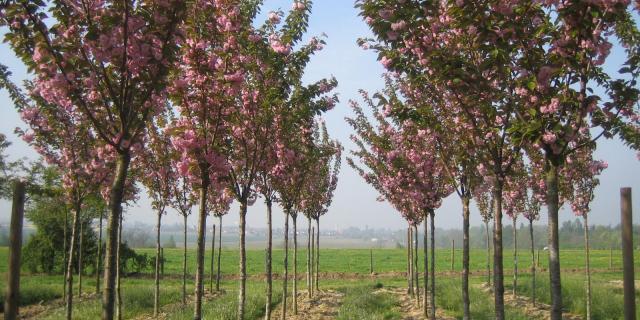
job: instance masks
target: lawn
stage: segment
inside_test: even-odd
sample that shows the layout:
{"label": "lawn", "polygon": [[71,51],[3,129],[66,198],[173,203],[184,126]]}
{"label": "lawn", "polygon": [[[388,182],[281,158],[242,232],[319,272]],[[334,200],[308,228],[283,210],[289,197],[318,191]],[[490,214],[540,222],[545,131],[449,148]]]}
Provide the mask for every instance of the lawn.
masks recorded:
{"label": "lawn", "polygon": [[[337,319],[399,319],[398,298],[390,294],[373,294],[375,285],[385,287],[404,287],[407,282],[399,275],[364,280],[350,279],[341,273],[358,273],[364,277],[369,274],[369,250],[355,249],[326,249],[321,251],[321,271],[333,273],[331,280],[321,280],[321,286],[337,290],[344,294]],[[611,281],[622,279],[619,271],[607,271],[609,264],[609,250],[592,250],[592,267],[601,271],[593,275],[593,306],[594,318],[620,318],[622,313],[622,290]],[[166,276],[162,283],[161,305],[168,314],[168,319],[186,319],[192,317],[190,304],[183,308],[179,304],[181,293],[182,251],[178,249],[165,249],[166,264],[165,271]],[[583,266],[583,256],[581,250],[563,250],[561,259],[563,268],[563,292],[566,310],[578,314],[584,314],[584,276],[580,270]],[[123,318],[132,318],[151,313],[153,306],[152,277],[142,276],[123,279]],[[46,303],[61,297],[63,281],[61,275],[23,274],[21,284],[21,306]],[[437,291],[436,304],[450,316],[461,318],[462,314],[459,276],[442,274],[436,278]],[[204,306],[205,317],[209,316],[215,319],[234,319],[237,305],[237,281],[226,280],[221,283],[224,293],[206,302]],[[487,277],[478,275],[472,276],[470,290],[472,315],[474,319],[491,319],[493,312],[493,297],[477,288]],[[406,251],[401,249],[377,249],[373,251],[374,271],[379,273],[404,272]],[[264,315],[264,282],[256,279],[248,282],[247,309],[248,319],[258,319]],[[91,297],[75,304],[74,319],[94,319],[100,315],[100,301]],[[264,251],[250,249],[247,253],[247,269],[250,275],[259,275],[263,272]],[[237,274],[238,253],[232,250],[223,250],[222,263],[222,274]],[[537,295],[540,302],[549,303],[548,273],[539,273]],[[485,250],[471,250],[471,271],[484,271],[486,254]],[[450,271],[451,251],[442,249],[437,251],[437,271]],[[518,286],[518,293],[531,296],[530,275],[521,271]],[[193,292],[193,279],[195,250],[188,250],[188,294]],[[7,249],[0,247],[0,287],[4,287]],[[43,319],[59,319],[63,317],[63,307],[55,306],[39,317]],[[527,270],[531,263],[528,251],[522,250],[519,256],[520,271]],[[300,250],[298,254],[298,272],[302,275],[306,270],[306,250]],[[274,272],[281,272],[283,250],[274,250]],[[86,276],[83,284],[84,292],[95,292],[95,276]],[[507,307],[507,319],[528,319],[518,310]],[[275,281],[274,286],[274,306],[281,300],[281,282]],[[506,251],[505,269],[510,270],[512,266],[511,255]],[[615,250],[613,263],[617,269],[620,265],[620,252]],[[456,271],[460,270],[461,251],[456,249]],[[154,255],[153,249],[137,249],[138,252]],[[505,279],[508,295],[512,279],[508,275]],[[305,284],[303,279],[298,287],[304,290]],[[546,259],[542,259],[541,266],[546,265]],[[211,257],[207,255],[207,266]]]}

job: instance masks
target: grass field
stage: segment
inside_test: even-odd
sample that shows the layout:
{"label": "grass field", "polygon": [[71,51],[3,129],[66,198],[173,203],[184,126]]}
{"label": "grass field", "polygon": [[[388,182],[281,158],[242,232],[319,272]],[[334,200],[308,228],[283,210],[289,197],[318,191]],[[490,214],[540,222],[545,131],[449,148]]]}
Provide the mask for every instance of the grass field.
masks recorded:
{"label": "grass field", "polygon": [[[369,277],[369,250],[327,249],[321,251],[321,271],[332,273],[331,279],[321,279],[321,289],[332,289],[343,293],[336,319],[402,319],[398,297],[389,293],[375,294],[375,287],[401,288],[406,286],[406,280],[401,276],[391,272],[404,272],[406,251],[399,249],[377,249],[373,251],[375,272],[380,273],[380,277]],[[592,267],[600,272],[593,274],[593,291],[594,319],[620,319],[622,315],[622,289],[614,282],[621,279],[621,272],[617,270],[609,271],[609,251],[593,250],[592,255]],[[165,274],[177,276],[166,276],[162,283],[161,303],[168,319],[191,319],[191,305],[180,307],[181,281],[178,276],[182,271],[182,253],[180,249],[165,249]],[[566,310],[576,314],[584,314],[584,276],[580,270],[583,266],[583,256],[581,251],[563,250],[561,258],[563,270],[563,292]],[[62,277],[58,275],[44,275],[24,274],[21,283],[21,304],[25,306],[51,303],[59,300],[62,292]],[[123,316],[128,319],[151,314],[153,307],[152,278],[143,276],[123,279]],[[441,274],[436,279],[437,290],[436,305],[447,315],[457,318],[462,318],[460,278],[457,274]],[[206,302],[204,309],[206,319],[234,319],[237,305],[237,281],[225,280],[221,283],[225,293]],[[473,319],[491,319],[493,314],[493,296],[479,289],[486,277],[480,274],[471,277],[471,309]],[[247,319],[258,319],[264,314],[264,282],[259,280],[248,281]],[[98,299],[89,297],[75,304],[74,319],[95,319],[100,314],[100,303]],[[247,254],[247,269],[250,275],[261,275],[264,267],[264,251],[250,250]],[[223,249],[222,264],[222,273],[228,275],[237,274],[238,257],[237,252]],[[542,303],[549,303],[548,273],[541,272],[537,282],[537,296]],[[474,249],[471,254],[471,271],[484,271],[486,263],[486,251]],[[450,271],[451,250],[438,250],[436,271]],[[64,310],[62,306],[54,304],[38,316],[39,319],[62,319]],[[517,289],[520,295],[531,295],[531,278],[527,273],[521,273]],[[189,263],[188,294],[193,292],[193,277],[195,250],[189,250],[188,255]],[[7,249],[0,247],[0,287],[4,288]],[[529,315],[517,308],[507,307],[507,319],[530,319]],[[522,249],[519,264],[521,270],[527,270],[531,263],[529,252]],[[282,251],[277,249],[274,253],[274,272],[282,273]],[[95,292],[95,277],[87,276],[83,284],[84,292],[90,293]],[[300,250],[298,254],[299,273],[303,274],[306,269],[306,251]],[[281,282],[275,281],[274,286],[274,306],[281,302]],[[512,267],[510,252],[505,251],[505,268],[509,271]],[[613,266],[618,269],[621,264],[620,253],[614,252]],[[461,251],[457,250],[455,270],[460,271]],[[506,294],[511,291],[511,276],[505,276]],[[153,255],[153,249],[137,249],[137,251]],[[343,273],[361,273],[360,280]],[[546,266],[546,256],[541,253],[541,268]],[[305,283],[303,279],[299,284],[300,291],[305,289]],[[211,256],[207,256],[207,267]]]}

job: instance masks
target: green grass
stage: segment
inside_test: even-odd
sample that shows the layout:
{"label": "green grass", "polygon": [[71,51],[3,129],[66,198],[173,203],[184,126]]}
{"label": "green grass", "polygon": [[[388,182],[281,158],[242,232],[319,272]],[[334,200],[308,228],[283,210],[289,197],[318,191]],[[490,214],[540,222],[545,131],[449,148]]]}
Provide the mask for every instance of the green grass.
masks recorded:
{"label": "green grass", "polygon": [[[388,294],[374,294],[373,282],[346,278],[338,276],[336,280],[321,280],[321,287],[337,289],[345,294],[339,312],[339,319],[398,319],[397,297]],[[621,272],[600,272],[593,275],[593,319],[622,318],[622,290],[611,285],[610,280],[621,280]],[[323,249],[321,253],[321,272],[369,274],[369,250],[341,249]],[[21,306],[45,302],[61,297],[63,285],[62,276],[24,273],[21,279]],[[153,303],[153,281],[151,277],[123,278],[124,319],[152,313]],[[178,249],[165,249],[166,264],[164,272],[168,275],[161,283],[161,306],[176,305],[181,298],[182,251]],[[462,318],[460,279],[458,275],[444,276],[437,276],[437,306],[451,316]],[[223,281],[224,294],[204,304],[203,310],[205,318],[222,319],[235,319],[237,308],[237,281]],[[584,314],[584,277],[583,273],[565,272],[563,276],[563,295],[566,309],[573,313]],[[486,281],[484,276],[474,276],[470,287],[472,319],[491,319],[494,313],[492,295],[482,292],[474,285]],[[374,272],[405,272],[405,251],[401,249],[374,249]],[[259,319],[264,314],[264,282],[255,280],[247,282],[247,319]],[[74,319],[94,319],[100,316],[100,301],[96,299],[75,303],[74,308]],[[580,269],[583,265],[583,255],[581,250],[563,250],[561,258],[563,270]],[[250,275],[262,275],[264,267],[264,252],[260,250],[248,250],[247,270]],[[234,250],[223,250],[222,274],[237,274],[238,253]],[[539,273],[537,295],[540,302],[549,303],[548,273]],[[593,250],[593,269],[608,269],[609,250]],[[472,250],[471,255],[471,271],[484,271],[486,253],[482,250]],[[450,250],[437,250],[436,271],[450,271]],[[193,294],[195,250],[188,250],[189,265],[188,294]],[[169,319],[192,319],[191,304],[183,308],[174,308]],[[521,272],[518,289],[522,295],[530,295],[530,276]],[[404,287],[406,283],[403,278],[378,278],[384,286]],[[55,307],[40,318],[47,319],[62,319],[64,311],[62,307]],[[274,255],[274,272],[282,273],[282,250],[275,250]],[[83,286],[85,292],[95,292],[95,276],[85,276]],[[306,269],[306,251],[300,250],[298,254],[298,273],[303,274]],[[522,249],[519,264],[521,270],[527,270],[531,263],[528,253]],[[506,308],[507,319],[527,319],[528,317],[511,308]],[[274,281],[274,305],[279,303],[281,296],[281,281]],[[6,270],[7,248],[0,248],[0,270]],[[511,269],[511,256],[505,250],[505,270]],[[619,251],[614,253],[614,266],[620,267]],[[0,271],[0,288],[4,288],[6,274]],[[505,280],[508,295],[512,276],[506,275]],[[154,250],[138,249],[138,251],[152,255]],[[306,286],[303,279],[298,284],[301,290]],[[461,260],[459,254],[456,258],[456,271]],[[210,257],[206,257],[207,269]],[[546,263],[546,259],[542,260],[542,268]]]}
{"label": "green grass", "polygon": [[[601,273],[597,274],[592,274],[592,319],[619,319],[623,318],[623,293],[622,288],[614,286],[611,282],[613,280],[620,280],[622,275],[615,273]],[[573,313],[586,316],[586,276],[583,274],[573,274],[563,273],[562,278],[562,289],[564,310]],[[548,278],[548,273],[542,273],[536,280],[536,293],[537,301],[550,305],[550,288]],[[518,276],[518,282],[517,291],[519,295],[533,296],[532,285],[532,276],[525,274]],[[513,287],[511,277],[506,279],[506,290],[505,294],[510,294]],[[636,304],[640,306],[640,295],[636,294]],[[636,317],[640,319],[640,310],[637,310]]]}
{"label": "green grass", "polygon": [[[337,272],[369,274],[369,249],[321,249],[320,258],[323,272]],[[406,268],[406,249],[373,249],[374,272],[403,272]],[[182,274],[182,264],[183,254],[182,249],[167,249],[165,251],[165,274]],[[584,255],[582,250],[561,250],[561,261],[563,269],[580,269],[584,267]],[[265,254],[264,250],[247,250],[247,271],[250,275],[264,273]],[[238,274],[239,252],[235,249],[223,249],[221,262],[223,274]],[[470,253],[470,271],[484,271],[486,267],[486,251],[479,249],[473,249]],[[592,268],[597,269],[604,269],[609,267],[609,250],[591,250]],[[451,269],[451,249],[436,249],[436,269],[440,271],[447,271]],[[282,273],[284,250],[273,250],[273,269],[275,273]],[[301,247],[306,246],[306,239],[299,239],[298,264],[298,269],[303,270],[306,265],[306,250]],[[521,268],[530,266],[531,260],[530,252],[521,247],[518,254],[519,264]],[[192,248],[187,250],[187,267],[188,273],[195,273],[195,260],[196,250]],[[6,272],[8,252],[7,247],[0,247],[0,273]],[[462,250],[456,249],[454,259],[454,270],[458,271],[462,270]],[[505,270],[513,269],[512,256],[512,251],[508,249],[503,252],[505,258],[504,263]],[[613,251],[613,262],[614,268],[620,268],[622,264],[621,251]],[[155,249],[145,248],[137,248],[135,252],[144,253],[151,257],[155,257]],[[541,268],[546,266],[548,257],[546,252],[541,252]],[[210,250],[207,250],[205,258],[207,269],[211,258]],[[291,265],[294,258],[290,250],[289,260]],[[636,267],[640,268],[640,259],[636,260]],[[640,257],[640,250],[634,254]],[[151,269],[146,272],[151,274]]]}
{"label": "green grass", "polygon": [[373,292],[375,289],[373,285],[367,285],[367,286],[345,287],[339,289],[345,295],[338,313],[337,320],[378,320],[399,319],[401,315],[396,309],[398,306],[398,300],[390,294],[386,293],[374,294]]}

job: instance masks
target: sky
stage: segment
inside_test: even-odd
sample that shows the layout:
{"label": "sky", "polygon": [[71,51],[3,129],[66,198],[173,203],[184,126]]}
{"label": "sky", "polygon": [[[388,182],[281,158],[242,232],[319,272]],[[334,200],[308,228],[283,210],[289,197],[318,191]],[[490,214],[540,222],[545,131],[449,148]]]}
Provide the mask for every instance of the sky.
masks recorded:
{"label": "sky", "polygon": [[[324,117],[330,134],[344,145],[347,156],[354,146],[349,137],[352,131],[343,118],[353,115],[348,105],[349,100],[359,101],[358,90],[363,89],[372,93],[384,86],[381,75],[384,71],[374,52],[361,49],[356,44],[357,38],[370,36],[370,32],[350,0],[316,0],[312,10],[307,37],[326,34],[327,46],[312,59],[307,69],[304,81],[311,82],[334,75],[337,79],[340,103]],[[357,173],[343,161],[338,185],[332,205],[328,212],[321,220],[322,229],[344,229],[349,227],[398,229],[405,227],[406,223],[388,203],[376,201],[378,194],[373,188],[365,183]],[[609,167],[601,176],[601,184],[597,189],[590,216],[590,224],[616,225],[620,222],[619,188],[632,187],[635,200],[633,207],[635,222],[640,218],[640,162],[634,153],[617,140],[599,140],[595,157],[608,161]],[[6,92],[0,90],[0,131],[13,143],[8,150],[10,158],[15,159],[24,157],[34,160],[38,158],[37,154],[13,133],[15,128],[24,126]],[[436,211],[436,225],[443,228],[461,228],[462,220],[460,200],[454,193],[443,202],[442,207]],[[155,217],[146,194],[142,194],[138,203],[126,209],[125,224],[137,223],[154,224]],[[6,43],[0,43],[0,59],[14,74],[12,80],[19,83],[28,77],[25,69]],[[266,209],[262,201],[258,200],[248,211],[248,227],[266,227]],[[265,0],[261,18],[270,10],[290,10],[292,0]],[[10,205],[6,200],[0,200],[0,224],[5,225],[9,222]],[[238,225],[238,206],[234,205],[228,215],[224,217],[223,225]],[[163,219],[163,224],[182,223],[182,218],[174,211],[170,211]],[[284,215],[277,204],[274,208],[274,225],[284,225]],[[478,225],[482,222],[476,209],[472,208],[471,225]],[[566,207],[560,214],[560,220],[576,219]],[[621,56],[620,46],[614,46],[612,61]],[[197,219],[195,207],[188,223],[195,227]],[[546,223],[546,213],[542,211],[540,223]],[[0,28],[0,35],[8,30]],[[610,70],[618,70],[614,64]],[[300,228],[307,226],[302,222]]]}

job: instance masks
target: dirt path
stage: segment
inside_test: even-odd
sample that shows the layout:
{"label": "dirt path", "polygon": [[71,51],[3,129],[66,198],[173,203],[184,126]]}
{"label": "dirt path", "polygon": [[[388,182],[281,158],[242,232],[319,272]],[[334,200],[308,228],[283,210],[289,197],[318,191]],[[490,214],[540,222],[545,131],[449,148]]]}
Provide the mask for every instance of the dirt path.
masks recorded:
{"label": "dirt path", "polygon": [[[392,295],[398,299],[399,303],[399,311],[402,316],[401,320],[419,320],[428,319],[424,316],[422,306],[418,307],[416,303],[415,299],[406,293],[406,289],[402,288],[383,288],[375,291],[376,294],[381,293],[388,293]],[[443,320],[455,320],[455,318],[445,315],[441,309],[436,309],[436,319]]]}
{"label": "dirt path", "polygon": [[[317,292],[312,299],[308,299],[307,291],[302,291],[298,292],[298,314],[293,316],[291,306],[292,302],[290,298],[287,301],[288,308],[287,315],[287,319],[296,320],[327,320],[334,319],[337,317],[343,296],[343,294],[334,290],[322,290]],[[274,319],[281,319],[282,309],[281,305],[277,305],[273,311],[271,318]]]}
{"label": "dirt path", "polygon": [[[527,296],[517,295],[515,296],[509,292],[505,292],[504,297],[505,304],[519,309],[524,314],[537,319],[550,319],[550,314],[551,307],[548,305],[537,301],[535,307],[532,303],[532,299]],[[580,315],[564,312],[562,318],[566,320],[581,320],[583,319]],[[492,287],[485,283],[476,286],[486,293],[492,293]]]}
{"label": "dirt path", "polygon": [[[53,300],[45,301],[41,301],[38,303],[20,307],[19,312],[18,319],[38,319],[46,313],[54,309],[60,308],[64,308],[65,304],[61,297]],[[97,295],[94,293],[83,293],[81,297],[74,296],[73,303],[80,303],[88,300],[95,299]],[[5,315],[0,312],[0,318]]]}

